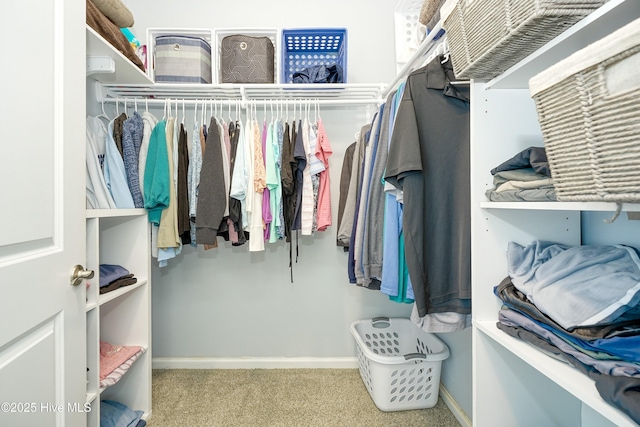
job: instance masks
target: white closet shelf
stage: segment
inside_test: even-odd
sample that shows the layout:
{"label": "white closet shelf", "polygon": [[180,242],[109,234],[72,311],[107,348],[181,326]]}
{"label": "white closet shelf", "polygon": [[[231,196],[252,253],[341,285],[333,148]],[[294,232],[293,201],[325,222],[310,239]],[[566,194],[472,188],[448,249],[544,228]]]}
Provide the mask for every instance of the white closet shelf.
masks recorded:
{"label": "white closet shelf", "polygon": [[[134,362],[133,363],[128,369],[123,376],[118,379],[115,383],[104,387],[100,386],[99,391],[100,395],[101,394],[106,390],[117,385],[121,380],[127,376],[134,367],[138,366],[138,363],[144,354],[147,352],[148,348],[143,345],[142,344],[141,352]],[[126,361],[122,363],[126,363]]]}
{"label": "white closet shelf", "polygon": [[141,209],[86,209],[86,218],[98,218],[115,217],[138,216],[144,215],[147,213],[146,209],[139,208]]}
{"label": "white closet shelf", "polygon": [[133,84],[150,84],[152,82],[148,75],[138,68],[127,58],[122,53],[116,49],[99,34],[87,25],[86,28],[86,46],[88,65],[90,58],[110,58],[113,62],[114,66],[112,70],[106,70],[102,71],[87,67],[87,74],[91,74],[92,78],[104,83],[113,82],[127,82]]}
{"label": "white closet shelf", "polygon": [[292,103],[298,100],[315,100],[319,104],[331,105],[350,104],[379,104],[383,102],[382,93],[388,86],[383,83],[359,84],[346,83],[342,84],[192,84],[154,83],[151,79],[101,36],[87,25],[86,29],[87,45],[87,73],[102,84],[102,96],[105,102],[123,101],[130,98],[144,98],[148,104],[162,103],[164,99],[180,99],[190,103],[204,99],[230,103],[263,102],[272,101]]}
{"label": "white closet shelf", "polygon": [[631,427],[638,426],[630,418],[604,401],[600,396],[593,381],[581,372],[567,364],[545,354],[526,342],[512,337],[497,328],[495,321],[482,321],[474,320],[475,327],[493,341],[499,344],[522,360],[559,385],[578,399],[604,416],[619,427]]}
{"label": "white closet shelf", "polygon": [[640,16],[640,1],[611,0],[554,39],[516,64],[504,73],[488,82],[486,89],[525,89],[529,87],[529,79],[554,64],[567,57],[571,53],[581,49],[598,40]]}
{"label": "white closet shelf", "polygon": [[147,284],[147,279],[143,278],[138,278],[137,283],[130,285],[121,287],[115,290],[99,295],[98,300],[98,305],[102,305],[135,290],[140,287]]}
{"label": "white closet shelf", "polygon": [[369,104],[381,102],[381,94],[385,88],[386,84],[253,84],[179,84],[160,83],[144,85],[117,85],[103,84],[105,102],[123,101],[127,99],[142,98],[148,103],[163,103],[165,99],[176,99],[191,103],[204,99],[230,103],[261,102],[273,101],[278,102],[291,103],[303,99],[307,100],[311,99],[316,100],[320,104]]}
{"label": "white closet shelf", "polygon": [[91,393],[87,393],[86,401],[87,403],[91,403],[97,398],[98,394],[94,392],[89,392]]}
{"label": "white closet shelf", "polygon": [[[617,207],[616,203],[604,202],[493,202],[488,201],[484,202],[480,202],[480,208],[487,209],[496,209],[549,210],[580,211],[616,211]],[[640,211],[640,204],[624,203],[621,210],[623,212],[636,212]]]}

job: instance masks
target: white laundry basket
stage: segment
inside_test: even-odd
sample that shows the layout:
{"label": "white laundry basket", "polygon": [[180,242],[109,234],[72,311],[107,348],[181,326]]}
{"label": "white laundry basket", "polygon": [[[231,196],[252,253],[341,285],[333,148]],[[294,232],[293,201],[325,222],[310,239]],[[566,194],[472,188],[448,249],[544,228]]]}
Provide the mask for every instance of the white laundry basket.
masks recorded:
{"label": "white laundry basket", "polygon": [[437,404],[442,361],[448,358],[450,353],[448,347],[434,335],[422,330],[412,323],[410,319],[378,317],[373,319],[353,322],[350,329],[356,341],[360,375],[376,406],[383,411],[395,411],[431,408]]}

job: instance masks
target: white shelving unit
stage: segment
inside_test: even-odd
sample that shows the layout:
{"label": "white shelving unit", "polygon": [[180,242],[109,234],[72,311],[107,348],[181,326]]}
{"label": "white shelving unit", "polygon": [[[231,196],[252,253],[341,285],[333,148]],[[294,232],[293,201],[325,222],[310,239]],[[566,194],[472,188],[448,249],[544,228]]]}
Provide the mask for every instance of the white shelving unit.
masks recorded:
{"label": "white shelving unit", "polygon": [[[144,84],[150,84],[152,81],[147,74],[130,62],[122,53],[115,49],[97,32],[87,25],[86,30],[87,73],[100,82],[109,83]],[[109,64],[112,66],[100,67],[95,67],[96,62],[98,64]]]}
{"label": "white shelving unit", "polygon": [[[95,278],[88,280],[87,299],[87,360],[89,370],[87,380],[87,402],[91,404],[92,410],[88,413],[87,426],[100,426],[99,401],[105,399],[114,400],[122,403],[135,410],[144,410],[146,419],[151,413],[151,302],[150,275],[150,247],[149,226],[145,209],[130,209],[122,210],[86,210],[87,267],[95,272]],[[99,344],[101,339],[113,344],[120,345],[142,346],[145,350],[118,383],[101,391],[99,375],[100,369]],[[122,265],[135,275],[138,283],[103,294],[99,294],[99,265],[104,263]]]}
{"label": "white shelving unit", "polygon": [[[145,209],[86,210],[86,244],[87,252],[86,267],[96,273],[88,282],[86,310],[87,341],[87,387],[86,402],[92,406],[87,415],[87,426],[96,427],[100,425],[100,401],[105,399],[118,401],[135,410],[143,410],[145,419],[151,415],[151,300],[150,265],[151,259],[149,225]],[[87,48],[87,85],[94,81],[104,84],[147,85],[152,83],[151,79],[92,29],[86,26]],[[102,390],[100,386],[100,356],[99,351],[100,339],[118,345],[142,346],[145,351],[133,364],[121,380],[114,385]],[[99,264],[120,264],[136,276],[137,283],[103,294],[99,294]],[[87,89],[88,96],[94,93]]]}
{"label": "white shelving unit", "polygon": [[[472,194],[473,381],[473,423],[478,427],[515,426],[600,426],[637,426],[634,422],[622,412],[606,403],[599,395],[592,380],[567,364],[552,358],[524,342],[509,336],[496,327],[501,302],[493,293],[493,288],[507,275],[506,250],[509,241],[527,244],[536,239],[550,240],[571,245],[581,245],[584,231],[581,221],[581,211],[615,211],[617,205],[610,203],[510,203],[488,202],[484,195],[486,190],[493,187],[491,169],[529,146],[543,146],[542,138],[534,103],[527,88],[529,78],[556,62],[640,16],[640,3],[635,0],[611,0],[598,10],[501,75],[488,82],[472,82],[471,124]],[[639,211],[640,205],[623,205],[623,211]],[[603,223],[597,227],[611,226]]]}

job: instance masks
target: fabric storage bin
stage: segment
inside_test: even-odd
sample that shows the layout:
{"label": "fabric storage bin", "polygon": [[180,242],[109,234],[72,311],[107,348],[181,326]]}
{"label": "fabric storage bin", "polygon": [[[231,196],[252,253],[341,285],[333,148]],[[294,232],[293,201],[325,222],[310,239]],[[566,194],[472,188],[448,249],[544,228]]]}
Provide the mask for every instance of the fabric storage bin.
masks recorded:
{"label": "fabric storage bin", "polygon": [[278,41],[279,29],[241,29],[225,28],[214,30],[215,48],[218,57],[215,81],[219,83],[276,83],[278,76]]}
{"label": "fabric storage bin", "polygon": [[207,40],[199,36],[172,34],[170,35],[162,35],[155,37],[154,60],[154,82],[187,83],[212,83],[211,45]]}
{"label": "fabric storage bin", "polygon": [[342,69],[342,83],[347,83],[347,30],[343,28],[309,28],[305,29],[282,29],[281,59],[281,83],[292,83],[294,73],[303,71],[304,69],[320,65],[329,66],[336,64]]}
{"label": "fabric storage bin", "polygon": [[360,375],[375,405],[382,411],[397,411],[430,408],[436,405],[438,398],[442,361],[449,357],[449,348],[434,335],[424,331],[412,323],[410,319],[378,317],[370,320],[363,320],[352,323],[350,330],[356,341]]}
{"label": "fabric storage bin", "polygon": [[558,200],[563,201],[585,201],[640,202],[640,75],[640,18],[579,51],[530,79],[530,92],[535,102],[549,164]]}
{"label": "fabric storage bin", "polygon": [[604,4],[608,0],[448,0],[440,10],[449,45],[454,72],[458,78],[490,79],[500,74]]}

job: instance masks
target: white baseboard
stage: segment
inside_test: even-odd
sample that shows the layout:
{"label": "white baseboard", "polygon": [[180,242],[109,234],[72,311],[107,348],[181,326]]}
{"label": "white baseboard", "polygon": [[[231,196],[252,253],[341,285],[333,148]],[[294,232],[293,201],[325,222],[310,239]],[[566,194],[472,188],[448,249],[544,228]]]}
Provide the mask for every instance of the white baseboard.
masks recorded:
{"label": "white baseboard", "polygon": [[309,369],[316,368],[358,368],[358,362],[356,357],[330,357],[326,358],[318,357],[250,357],[228,358],[182,358],[158,357],[152,359],[152,369],[276,369],[305,368]]}
{"label": "white baseboard", "polygon": [[455,400],[447,390],[441,383],[440,385],[439,394],[443,401],[447,406],[458,421],[462,427],[472,427],[472,422]]}

